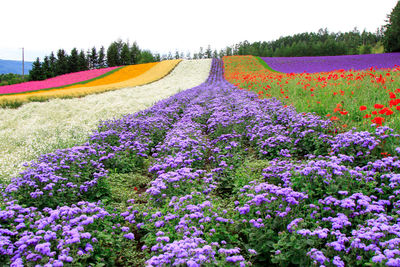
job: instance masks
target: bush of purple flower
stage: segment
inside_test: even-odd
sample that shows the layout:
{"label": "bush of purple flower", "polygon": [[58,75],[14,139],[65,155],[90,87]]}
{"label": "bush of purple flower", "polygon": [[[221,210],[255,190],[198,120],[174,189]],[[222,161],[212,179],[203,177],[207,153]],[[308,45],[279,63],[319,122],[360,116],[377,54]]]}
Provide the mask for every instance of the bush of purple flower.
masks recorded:
{"label": "bush of purple flower", "polygon": [[[398,155],[382,158],[380,152],[382,142],[398,142],[400,137],[387,128],[379,127],[374,134],[354,130],[336,134],[332,123],[312,114],[297,113],[293,108],[284,106],[276,99],[258,99],[254,93],[239,90],[224,80],[221,60],[213,60],[208,80],[201,85],[184,91],[159,102],[149,109],[117,119],[102,122],[84,145],[42,156],[8,184],[1,185],[0,224],[0,261],[13,266],[92,266],[99,265],[152,266],[290,266],[332,266],[381,265],[398,266],[400,259],[400,226],[398,219],[400,212],[400,161]],[[124,191],[113,187],[122,185],[116,179],[130,180]],[[137,177],[150,183],[144,186]]]}

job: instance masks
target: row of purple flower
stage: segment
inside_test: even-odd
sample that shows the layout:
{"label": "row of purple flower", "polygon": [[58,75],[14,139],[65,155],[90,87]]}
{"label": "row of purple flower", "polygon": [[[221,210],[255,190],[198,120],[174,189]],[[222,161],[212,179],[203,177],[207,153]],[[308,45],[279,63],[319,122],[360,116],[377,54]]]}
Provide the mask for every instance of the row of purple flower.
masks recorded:
{"label": "row of purple flower", "polygon": [[368,69],[372,66],[377,69],[384,68],[392,68],[399,66],[400,58],[400,53],[387,53],[383,54],[350,55],[332,56],[306,57],[266,57],[262,58],[271,68],[277,71],[287,73],[301,73],[305,72],[309,73],[322,72],[328,72],[338,70],[363,70]]}
{"label": "row of purple flower", "polygon": [[[397,219],[400,212],[399,185],[400,162],[397,156],[379,159],[381,143],[399,139],[388,128],[380,127],[373,133],[351,131],[335,135],[332,123],[311,114],[298,113],[274,99],[259,100],[255,94],[239,90],[224,80],[222,61],[213,60],[209,78],[205,83],[159,102],[147,110],[116,120],[102,122],[86,144],[42,156],[9,184],[3,186],[0,216],[0,260],[19,266],[26,264],[41,264],[47,266],[62,266],[66,264],[93,264],[111,247],[138,245],[147,258],[146,265],[157,266],[185,264],[189,266],[216,265],[309,265],[313,264],[342,266],[379,262],[394,266],[399,265],[400,224]],[[107,184],[111,173],[130,173],[139,171],[146,167],[145,161],[151,162],[148,172],[153,178],[145,194],[147,198],[146,203],[137,203],[132,199],[127,207],[119,209],[109,205],[111,192]],[[263,167],[250,168],[251,162],[259,162]],[[112,236],[112,240],[105,241],[106,236]]]}

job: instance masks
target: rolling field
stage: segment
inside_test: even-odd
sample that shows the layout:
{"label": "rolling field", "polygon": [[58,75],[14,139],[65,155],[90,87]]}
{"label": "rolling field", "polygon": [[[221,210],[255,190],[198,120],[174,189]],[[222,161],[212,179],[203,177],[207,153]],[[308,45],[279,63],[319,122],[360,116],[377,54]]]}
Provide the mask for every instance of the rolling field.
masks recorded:
{"label": "rolling field", "polygon": [[[55,99],[41,103],[27,103],[19,109],[1,109],[0,139],[1,151],[9,151],[0,156],[1,176],[12,179],[0,185],[0,262],[13,266],[383,266],[400,266],[400,175],[399,99],[399,68],[352,70],[310,73],[289,73],[275,72],[261,59],[249,56],[209,60],[181,61],[170,74],[156,82],[73,99]],[[21,162],[34,159],[22,169]]]}
{"label": "rolling field", "polygon": [[[147,85],[126,88],[106,93],[90,95],[82,98],[62,99],[54,99],[47,102],[36,102],[28,103],[17,109],[0,109],[0,166],[0,178],[8,180],[24,168],[22,163],[36,159],[39,155],[51,152],[56,149],[65,148],[84,142],[88,136],[95,128],[99,121],[118,117],[144,109],[161,99],[185,89],[190,88],[203,82],[207,77],[211,62],[207,60],[194,60],[179,63],[175,69],[163,79]],[[144,81],[148,81],[149,77],[144,77]],[[161,74],[165,72],[162,69]]]}

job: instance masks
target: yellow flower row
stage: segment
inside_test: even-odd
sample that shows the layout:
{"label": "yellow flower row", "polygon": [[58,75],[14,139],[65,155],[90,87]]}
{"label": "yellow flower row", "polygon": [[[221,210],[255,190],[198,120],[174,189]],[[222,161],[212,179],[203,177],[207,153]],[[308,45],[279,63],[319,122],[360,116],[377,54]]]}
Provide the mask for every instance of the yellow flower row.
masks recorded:
{"label": "yellow flower row", "polygon": [[129,87],[142,85],[156,81],[162,78],[172,71],[174,68],[181,60],[168,60],[157,63],[151,63],[135,65],[124,67],[112,74],[100,79],[85,84],[75,85],[58,89],[21,94],[0,96],[0,106],[18,106],[23,103],[34,101],[45,101],[54,98],[69,98],[86,96],[86,95],[98,93]]}

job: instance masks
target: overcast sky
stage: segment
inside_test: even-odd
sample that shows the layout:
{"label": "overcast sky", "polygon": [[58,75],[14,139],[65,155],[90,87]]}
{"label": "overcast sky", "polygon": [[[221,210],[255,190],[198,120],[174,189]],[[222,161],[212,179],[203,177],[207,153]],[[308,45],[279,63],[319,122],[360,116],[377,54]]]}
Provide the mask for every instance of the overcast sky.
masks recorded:
{"label": "overcast sky", "polygon": [[202,0],[198,1],[180,0],[108,0],[0,0],[0,59],[21,60],[21,48],[25,47],[25,60],[33,61],[38,57],[42,58],[51,52],[63,48],[69,53],[73,47],[86,50],[94,46],[98,48],[103,45],[107,48],[110,43],[120,38],[125,41],[136,41],[141,49],[146,49],[163,54],[177,50],[184,52],[197,52],[200,46],[205,48],[209,45],[217,50],[242,41],[271,41],[283,36],[304,32],[316,32],[321,28],[327,28],[331,32],[347,32],[356,27],[361,31],[365,29],[373,32],[386,23],[387,16],[396,4],[398,0],[302,0]]}

